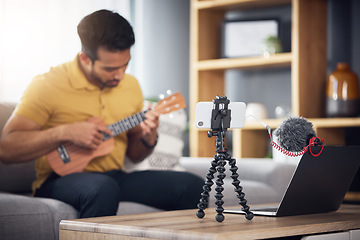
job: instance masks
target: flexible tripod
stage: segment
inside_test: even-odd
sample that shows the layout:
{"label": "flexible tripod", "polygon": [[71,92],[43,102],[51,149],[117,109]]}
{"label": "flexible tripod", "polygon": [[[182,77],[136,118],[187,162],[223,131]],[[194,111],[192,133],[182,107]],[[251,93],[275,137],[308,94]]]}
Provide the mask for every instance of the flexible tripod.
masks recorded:
{"label": "flexible tripod", "polygon": [[224,201],[222,200],[223,196],[222,191],[224,190],[223,185],[223,179],[226,177],[225,170],[226,161],[229,161],[232,181],[235,188],[234,189],[240,201],[239,202],[242,206],[242,211],[244,211],[246,219],[251,220],[253,217],[253,213],[251,212],[246,200],[238,179],[239,175],[237,173],[238,168],[236,165],[236,161],[224,147],[224,140],[226,129],[230,127],[231,115],[231,111],[228,107],[229,101],[226,96],[218,97],[213,100],[215,107],[212,111],[211,130],[207,132],[209,138],[216,136],[215,145],[217,149],[210,167],[209,172],[206,176],[207,180],[203,187],[203,193],[202,191],[200,202],[197,206],[199,209],[196,214],[198,218],[202,218],[206,215],[204,211],[208,205],[209,193],[213,184],[214,174],[218,172],[215,191],[216,191],[215,197],[216,199],[215,203],[217,206],[216,210],[217,214],[215,218],[217,222],[222,222],[225,218],[223,214],[224,209],[223,206]]}

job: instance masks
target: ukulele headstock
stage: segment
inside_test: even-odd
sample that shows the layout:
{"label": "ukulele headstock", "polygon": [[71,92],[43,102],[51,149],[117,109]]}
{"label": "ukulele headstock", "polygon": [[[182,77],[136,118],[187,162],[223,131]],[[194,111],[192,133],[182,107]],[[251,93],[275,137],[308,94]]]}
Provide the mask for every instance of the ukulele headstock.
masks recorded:
{"label": "ukulele headstock", "polygon": [[155,111],[160,114],[164,114],[168,113],[185,108],[186,106],[185,100],[183,96],[182,96],[180,92],[177,92],[159,101],[156,105],[152,110]]}

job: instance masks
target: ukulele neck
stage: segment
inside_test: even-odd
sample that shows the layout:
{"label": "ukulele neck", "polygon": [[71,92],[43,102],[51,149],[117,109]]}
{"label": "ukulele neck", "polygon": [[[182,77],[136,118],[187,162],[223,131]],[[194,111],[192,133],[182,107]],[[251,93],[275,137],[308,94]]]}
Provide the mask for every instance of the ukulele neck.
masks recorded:
{"label": "ukulele neck", "polygon": [[148,111],[144,111],[135,114],[129,117],[116,122],[107,126],[113,133],[113,135],[112,136],[103,133],[104,135],[103,141],[105,141],[112,137],[116,136],[138,125],[145,120],[145,113]]}

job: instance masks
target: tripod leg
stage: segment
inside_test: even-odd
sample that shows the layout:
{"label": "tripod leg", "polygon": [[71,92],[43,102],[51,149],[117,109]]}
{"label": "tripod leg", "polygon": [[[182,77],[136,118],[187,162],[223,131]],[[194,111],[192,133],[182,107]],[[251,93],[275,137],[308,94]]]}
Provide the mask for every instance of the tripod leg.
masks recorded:
{"label": "tripod leg", "polygon": [[230,157],[229,164],[231,166],[230,170],[232,173],[231,177],[233,180],[232,184],[235,186],[235,193],[236,191],[238,195],[236,196],[238,197],[240,201],[239,202],[242,206],[242,210],[243,212],[244,210],[246,219],[250,220],[252,219],[254,215],[253,214],[250,210],[250,208],[247,204],[247,200],[245,198],[245,193],[242,192],[242,188],[243,189],[240,185],[240,181],[238,179],[239,175],[237,173],[238,168],[236,165],[236,160]]}
{"label": "tripod leg", "polygon": [[224,184],[223,179],[226,177],[225,170],[226,161],[224,159],[224,155],[218,153],[216,157],[219,159],[218,166],[216,169],[218,173],[218,178],[216,181],[216,185],[217,185],[215,189],[216,191],[215,197],[216,199],[215,204],[217,205],[216,212],[218,213],[215,218],[217,220],[216,221],[220,222],[224,221],[224,217],[225,218],[223,214],[224,209],[222,206],[224,203],[223,199],[222,201],[223,196],[222,192],[224,189],[222,185]]}
{"label": "tripod leg", "polygon": [[211,186],[215,183],[213,183],[212,179],[214,179],[214,173],[216,173],[216,168],[218,165],[218,161],[219,160],[215,159],[211,162],[211,166],[207,175],[206,176],[207,179],[203,187],[203,191],[204,190],[201,195],[200,203],[197,205],[199,210],[198,210],[196,214],[198,218],[202,218],[205,216],[205,212],[204,211],[208,206],[209,197],[209,193],[211,190]]}

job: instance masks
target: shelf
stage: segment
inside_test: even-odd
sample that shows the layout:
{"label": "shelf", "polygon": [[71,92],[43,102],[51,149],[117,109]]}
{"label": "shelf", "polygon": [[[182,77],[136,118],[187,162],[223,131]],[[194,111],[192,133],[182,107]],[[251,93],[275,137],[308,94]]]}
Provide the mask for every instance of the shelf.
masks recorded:
{"label": "shelf", "polygon": [[[269,136],[265,127],[259,121],[246,121],[243,129],[233,129],[233,146],[240,146],[233,149],[233,154],[236,158],[257,157],[264,157],[268,154],[269,142]],[[345,132],[345,128],[350,127],[360,127],[360,118],[308,118],[306,119],[312,123],[317,136],[325,140],[325,145],[346,145]],[[283,119],[263,119],[262,121],[272,129],[275,129],[283,123]]]}
{"label": "shelf", "polygon": [[331,128],[350,127],[355,127],[360,126],[360,118],[309,118],[308,120],[312,122],[314,126],[314,128]]}
{"label": "shelf", "polygon": [[263,68],[268,67],[290,67],[292,60],[292,53],[279,53],[277,54],[273,54],[268,58],[260,57],[232,58],[222,59],[206,60],[198,61],[196,66],[198,70],[216,70],[239,69]]}
{"label": "shelf", "polygon": [[200,9],[208,10],[209,9],[214,10],[218,9],[219,10],[224,10],[245,9],[250,9],[268,7],[283,5],[292,3],[291,2],[291,0],[220,0],[207,0],[203,1],[199,1],[194,3],[194,7]]}
{"label": "shelf", "polygon": [[[356,127],[360,127],[360,118],[353,117],[355,118],[307,118],[308,121],[312,123],[315,130],[321,128],[335,128]],[[266,131],[266,129],[259,121],[255,120],[246,120],[245,123],[244,127],[241,129],[248,130],[262,130]],[[281,125],[284,120],[285,119],[262,119],[261,121],[272,129],[276,129],[277,127]],[[197,129],[197,131],[202,131],[206,132],[210,129]],[[231,130],[233,129],[228,129]]]}
{"label": "shelf", "polygon": [[[217,95],[225,95],[226,76],[225,70],[238,69],[242,70],[271,68],[275,69],[286,67],[291,70],[291,109],[294,115],[303,116],[313,123],[314,129],[319,137],[324,138],[327,145],[346,145],[346,128],[353,127],[360,127],[360,118],[324,118],[325,98],[324,87],[326,83],[327,63],[327,33],[327,0],[191,0],[190,25],[190,95],[189,103],[190,109],[190,122],[194,122],[196,104],[200,101],[210,101]],[[222,23],[226,16],[233,11],[244,11],[256,9],[263,9],[275,7],[281,5],[291,5],[291,52],[275,54],[268,59],[261,56],[241,58],[220,58],[221,47]],[[269,136],[266,129],[260,122],[248,119],[243,129],[232,129],[233,136],[232,147],[234,156],[238,158],[245,157],[263,157],[267,155],[269,147]],[[207,138],[207,130],[198,130],[193,125],[190,129],[190,157],[207,157],[212,156],[215,150],[214,141]],[[275,129],[282,123],[284,119],[263,119],[264,123]]]}
{"label": "shelf", "polygon": [[[243,129],[250,130],[266,130],[266,129],[259,121],[255,120],[247,120],[246,119],[245,124]],[[270,128],[274,129],[278,127],[283,121],[282,119],[262,119],[261,121],[265,124],[269,126]]]}
{"label": "shelf", "polygon": [[[360,126],[360,118],[307,118],[308,121],[312,123],[315,129],[320,128],[334,128],[353,127]],[[259,121],[253,120],[246,120],[245,124],[243,129],[248,130],[265,130],[265,128]],[[273,129],[277,128],[283,121],[283,119],[263,119],[262,122],[269,126]]]}

